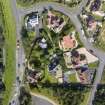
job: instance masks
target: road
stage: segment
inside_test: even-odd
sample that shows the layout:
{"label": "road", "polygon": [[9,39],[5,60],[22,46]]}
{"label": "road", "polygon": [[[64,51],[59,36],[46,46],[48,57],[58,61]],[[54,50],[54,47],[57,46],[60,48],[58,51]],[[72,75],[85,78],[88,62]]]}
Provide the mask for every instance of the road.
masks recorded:
{"label": "road", "polygon": [[32,98],[32,100],[34,100],[32,103],[32,105],[58,105],[50,99],[45,96],[44,96],[37,94],[31,92]]}
{"label": "road", "polygon": [[[17,40],[18,38],[21,42],[20,30],[21,26],[20,21],[21,23],[21,18],[25,16],[27,14],[34,11],[42,11],[45,6],[47,8],[52,7],[54,9],[63,13],[69,17],[75,26],[80,35],[80,38],[81,40],[84,44],[87,49],[90,50],[90,49],[93,50],[94,54],[99,58],[100,62],[98,69],[97,67],[96,78],[93,84],[94,86],[93,88],[92,86],[91,92],[91,96],[90,94],[88,105],[92,105],[92,102],[94,98],[97,87],[97,86],[99,83],[101,79],[102,73],[104,68],[105,62],[105,53],[95,48],[94,47],[89,41],[87,41],[89,40],[84,38],[84,35],[81,29],[82,27],[81,23],[77,16],[81,13],[83,7],[85,7],[88,1],[89,0],[83,0],[81,4],[76,8],[72,9],[72,10],[66,6],[60,4],[60,6],[58,3],[48,2],[44,2],[38,3],[32,7],[28,8],[29,9],[25,8],[18,8],[16,5],[16,0],[11,0],[11,4],[14,16],[16,21],[17,33]],[[25,56],[23,47],[20,47],[20,49],[16,51],[16,58],[17,64],[19,63],[21,64],[19,68],[16,64],[16,69],[17,73],[15,74],[19,75],[21,69],[22,71],[24,68],[22,64],[24,62],[24,58]]]}

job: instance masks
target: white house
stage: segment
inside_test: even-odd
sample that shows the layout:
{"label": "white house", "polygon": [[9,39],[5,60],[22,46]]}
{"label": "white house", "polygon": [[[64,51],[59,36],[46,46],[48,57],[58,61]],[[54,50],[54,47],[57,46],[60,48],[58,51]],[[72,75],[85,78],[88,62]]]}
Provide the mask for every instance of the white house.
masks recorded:
{"label": "white house", "polygon": [[25,24],[27,28],[29,27],[30,28],[34,28],[38,23],[39,25],[38,12],[34,12],[36,13],[33,13],[33,15],[28,17],[27,20],[27,22]]}

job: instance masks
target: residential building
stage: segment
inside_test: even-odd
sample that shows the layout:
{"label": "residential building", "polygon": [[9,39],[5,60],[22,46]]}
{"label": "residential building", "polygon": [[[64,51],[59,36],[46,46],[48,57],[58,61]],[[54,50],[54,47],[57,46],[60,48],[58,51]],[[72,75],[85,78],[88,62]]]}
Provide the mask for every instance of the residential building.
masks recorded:
{"label": "residential building", "polygon": [[52,29],[55,33],[59,33],[62,29],[66,23],[65,22],[63,18],[61,17],[59,17],[54,14],[50,11],[48,11],[48,17],[47,15],[48,25],[47,24],[48,28]]}
{"label": "residential building", "polygon": [[28,29],[30,29],[35,28],[35,27],[39,22],[38,16],[38,12],[34,12],[30,14],[29,15],[27,18],[27,20],[25,24]]}
{"label": "residential building", "polygon": [[77,47],[77,42],[74,36],[69,35],[65,35],[67,36],[64,36],[62,40],[60,40],[59,45],[60,49],[62,49],[64,51],[68,51],[69,50]]}

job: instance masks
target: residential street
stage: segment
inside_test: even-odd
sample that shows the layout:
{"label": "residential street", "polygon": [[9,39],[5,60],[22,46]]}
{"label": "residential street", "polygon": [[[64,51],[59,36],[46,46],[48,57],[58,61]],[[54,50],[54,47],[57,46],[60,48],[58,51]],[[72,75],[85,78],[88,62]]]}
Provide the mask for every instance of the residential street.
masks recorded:
{"label": "residential street", "polygon": [[[21,44],[20,43],[20,48],[16,50],[16,76],[20,76],[19,77],[22,82],[22,79],[24,71],[24,66],[23,64],[25,60],[25,55],[24,50],[22,44],[20,32],[21,28],[21,20],[23,16],[33,11],[42,11],[44,7],[48,8],[51,7],[56,10],[61,12],[69,17],[75,26],[77,31],[79,32],[81,41],[83,42],[85,47],[89,50],[93,50],[94,54],[95,55],[99,58],[100,62],[98,69],[97,68],[96,78],[93,84],[93,86],[91,90],[91,96],[90,94],[88,105],[92,105],[92,100],[93,102],[94,97],[97,87],[97,86],[99,83],[101,79],[102,74],[105,64],[105,53],[95,48],[94,47],[88,40],[89,39],[84,39],[84,36],[81,29],[82,27],[81,23],[77,16],[82,10],[82,8],[86,6],[88,0],[83,0],[81,4],[76,8],[71,10],[71,8],[70,10],[67,6],[61,5],[60,5],[57,3],[50,2],[46,2],[38,3],[32,7],[28,8],[29,9],[22,8],[18,8],[16,4],[16,0],[11,0],[11,4],[13,12],[14,17],[16,22],[17,34],[17,40],[19,40]],[[18,87],[18,88],[16,88],[17,93],[19,91],[19,86],[21,86],[17,84],[17,81],[16,83]],[[40,104],[35,104],[38,105]],[[15,100],[17,100],[16,98]]]}
{"label": "residential street", "polygon": [[32,100],[34,100],[32,103],[32,105],[57,105],[57,104],[45,96],[39,95],[40,94],[31,93],[32,97]]}

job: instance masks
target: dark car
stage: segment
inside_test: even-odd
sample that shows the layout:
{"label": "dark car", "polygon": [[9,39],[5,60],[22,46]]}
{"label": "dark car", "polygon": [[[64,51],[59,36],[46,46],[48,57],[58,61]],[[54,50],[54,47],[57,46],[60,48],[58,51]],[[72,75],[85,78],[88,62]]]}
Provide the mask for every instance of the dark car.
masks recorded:
{"label": "dark car", "polygon": [[18,39],[17,41],[17,46],[18,50],[20,46],[20,41]]}

